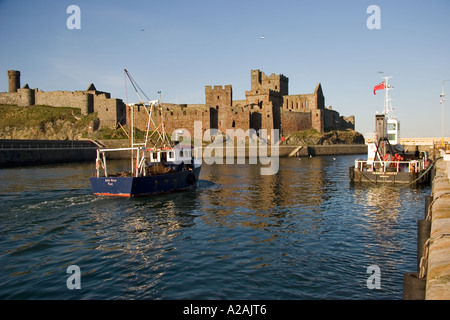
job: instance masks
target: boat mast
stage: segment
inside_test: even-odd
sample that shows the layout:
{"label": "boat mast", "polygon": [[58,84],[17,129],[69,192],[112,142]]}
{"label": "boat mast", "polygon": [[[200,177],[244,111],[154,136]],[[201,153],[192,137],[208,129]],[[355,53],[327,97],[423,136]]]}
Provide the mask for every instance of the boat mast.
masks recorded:
{"label": "boat mast", "polygon": [[133,106],[131,105],[129,106],[130,110],[130,142],[131,148],[130,153],[131,151],[131,175],[134,176],[134,148],[133,150],[134,144],[134,129],[133,131],[134,125],[134,115]]}
{"label": "boat mast", "polygon": [[131,170],[131,174],[133,177],[134,173],[134,163],[133,146],[134,142],[133,135],[134,130],[133,129],[133,110],[132,105],[129,105],[128,102],[127,82],[127,76],[129,77],[128,71],[124,68],[125,87],[126,95],[126,108],[129,108],[130,120],[130,133],[128,136],[130,140],[130,147]]}
{"label": "boat mast", "polygon": [[391,119],[395,118],[393,112],[393,110],[391,100],[389,93],[389,91],[391,88],[391,86],[389,84],[389,79],[392,77],[386,76],[385,77],[385,90],[384,109],[383,114],[385,114],[387,118],[387,119]]}

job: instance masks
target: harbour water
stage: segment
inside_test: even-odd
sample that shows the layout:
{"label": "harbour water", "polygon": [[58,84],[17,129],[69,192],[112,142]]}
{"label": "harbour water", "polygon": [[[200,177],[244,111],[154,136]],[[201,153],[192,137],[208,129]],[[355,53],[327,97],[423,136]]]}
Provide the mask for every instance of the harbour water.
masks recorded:
{"label": "harbour water", "polygon": [[[92,195],[88,178],[95,170],[93,163],[36,166],[0,170],[0,299],[265,299],[269,300],[340,299],[402,299],[403,273],[416,271],[416,221],[424,216],[424,197],[430,193],[429,187],[419,187],[351,184],[348,179],[348,168],[358,156],[324,156],[309,158],[281,158],[277,175],[261,176],[259,165],[203,165],[198,190],[146,198],[107,198]],[[68,289],[71,274],[66,271],[71,264],[80,267],[80,289]],[[378,288],[368,285],[371,265],[379,267]],[[123,167],[129,163],[114,160],[109,166]]]}

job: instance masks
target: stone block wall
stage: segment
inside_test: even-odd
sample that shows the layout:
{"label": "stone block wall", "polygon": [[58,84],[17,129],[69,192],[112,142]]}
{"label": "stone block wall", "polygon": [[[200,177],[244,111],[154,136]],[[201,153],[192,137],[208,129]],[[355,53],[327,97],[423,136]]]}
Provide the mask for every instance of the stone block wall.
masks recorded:
{"label": "stone block wall", "polygon": [[[160,108],[156,107],[153,108],[151,116],[156,126],[159,127],[164,118],[165,132],[170,135],[176,130],[183,129],[188,131],[193,139],[194,137],[194,121],[202,121],[202,136],[207,129],[210,129],[210,109],[204,105],[192,104],[193,105],[186,104],[184,105],[163,103],[165,104],[161,104]],[[134,109],[134,126],[144,132],[147,128],[148,114],[144,107],[136,107]],[[127,110],[127,122],[130,122],[129,110]],[[152,126],[149,130],[153,131]]]}
{"label": "stone block wall", "polygon": [[7,92],[9,93],[1,93],[0,96],[0,104],[13,105],[19,105],[20,99],[19,95],[16,94],[18,93],[11,93]]}
{"label": "stone block wall", "polygon": [[317,130],[317,131],[322,133],[325,131],[324,122],[324,110],[318,109],[311,111],[311,128]]}
{"label": "stone block wall", "polygon": [[86,93],[82,91],[57,91],[47,92],[41,91],[36,89],[35,94],[35,105],[45,105],[55,107],[69,107],[80,108],[81,113],[85,115],[89,113],[88,111],[93,109],[93,102],[91,97]]}
{"label": "stone block wall", "polygon": [[283,104],[282,108],[285,110],[297,110],[306,112],[305,111],[307,110],[316,109],[316,98],[314,94],[301,94],[299,95],[295,95],[283,96]]}
{"label": "stone block wall", "polygon": [[299,112],[288,110],[282,110],[281,113],[282,131],[284,135],[290,133],[304,130],[311,129],[312,125],[311,112]]}
{"label": "stone block wall", "polygon": [[327,130],[334,130],[345,129],[349,128],[350,129],[354,129],[354,116],[348,117],[342,117],[337,111],[333,110],[332,111],[330,106],[330,109],[324,109],[324,129]]}

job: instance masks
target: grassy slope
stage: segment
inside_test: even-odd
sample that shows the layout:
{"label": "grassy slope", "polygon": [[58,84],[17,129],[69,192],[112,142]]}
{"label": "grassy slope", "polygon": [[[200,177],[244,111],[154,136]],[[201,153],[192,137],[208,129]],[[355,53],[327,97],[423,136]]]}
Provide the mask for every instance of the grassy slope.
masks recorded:
{"label": "grassy slope", "polygon": [[0,131],[5,132],[11,131],[12,127],[16,130],[26,130],[32,128],[38,128],[45,133],[45,127],[52,126],[56,128],[63,123],[70,123],[74,131],[78,133],[84,138],[102,139],[121,138],[127,138],[121,129],[102,129],[89,134],[89,127],[92,126],[97,117],[96,113],[85,115],[81,115],[80,108],[59,107],[41,106],[43,105],[23,107],[7,105],[0,105]]}

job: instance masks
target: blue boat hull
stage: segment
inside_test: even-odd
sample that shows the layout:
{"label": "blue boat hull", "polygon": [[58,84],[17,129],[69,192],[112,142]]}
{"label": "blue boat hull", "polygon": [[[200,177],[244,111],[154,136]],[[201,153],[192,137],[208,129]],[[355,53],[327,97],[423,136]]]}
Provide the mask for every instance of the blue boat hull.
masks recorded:
{"label": "blue boat hull", "polygon": [[197,167],[192,170],[186,171],[180,171],[166,174],[138,177],[91,177],[90,179],[92,190],[95,195],[117,196],[129,197],[138,196],[145,196],[169,192],[188,190],[196,187],[200,173],[201,167]]}

